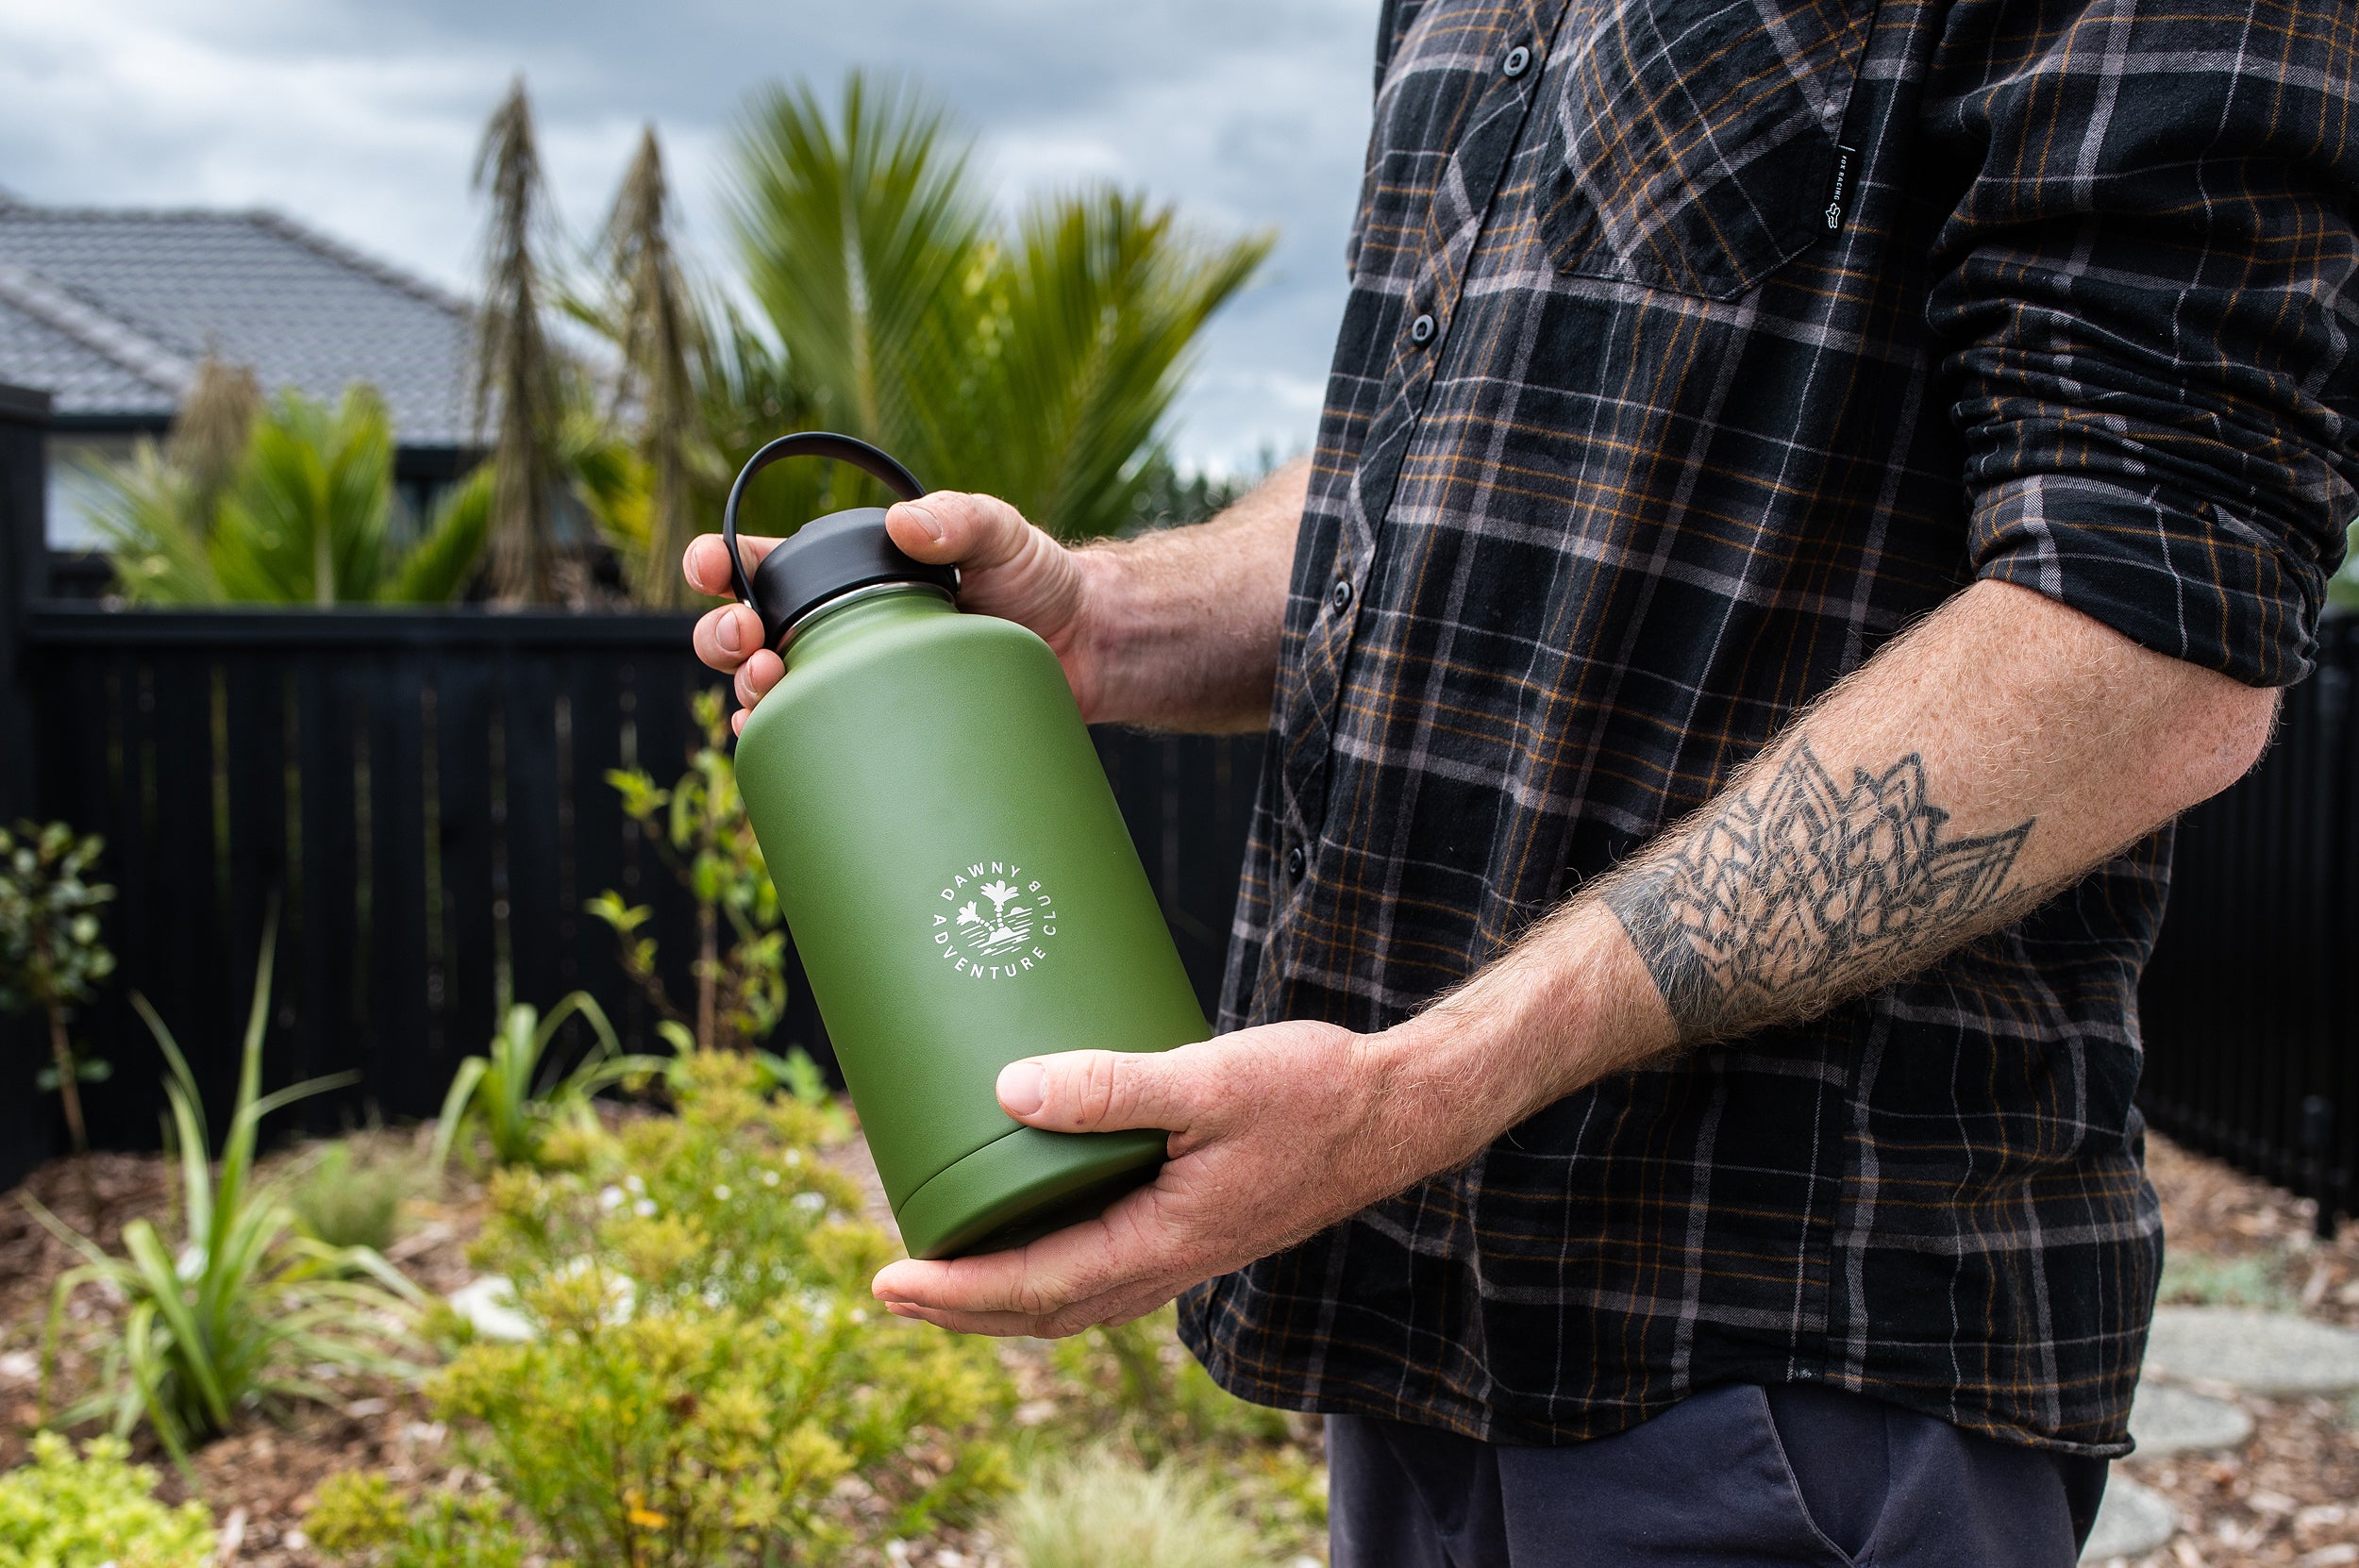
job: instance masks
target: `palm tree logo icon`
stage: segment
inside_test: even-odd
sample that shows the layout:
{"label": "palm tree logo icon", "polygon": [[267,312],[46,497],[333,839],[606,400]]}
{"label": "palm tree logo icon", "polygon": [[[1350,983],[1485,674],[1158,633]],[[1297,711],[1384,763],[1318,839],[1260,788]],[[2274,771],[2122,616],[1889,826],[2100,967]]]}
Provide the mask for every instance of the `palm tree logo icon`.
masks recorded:
{"label": "palm tree logo icon", "polygon": [[957,910],[956,923],[969,944],[983,954],[999,955],[1022,944],[1029,938],[1032,912],[1018,900],[1018,888],[1005,881],[997,880],[981,885],[977,892],[994,907],[989,918],[979,913],[980,899],[967,902]]}

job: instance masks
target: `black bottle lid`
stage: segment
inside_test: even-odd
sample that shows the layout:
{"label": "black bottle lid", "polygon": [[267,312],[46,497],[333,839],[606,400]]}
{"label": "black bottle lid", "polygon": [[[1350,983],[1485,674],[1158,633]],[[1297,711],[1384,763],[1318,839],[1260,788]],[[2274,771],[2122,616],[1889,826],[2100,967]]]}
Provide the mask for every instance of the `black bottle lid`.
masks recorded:
{"label": "black bottle lid", "polygon": [[832,513],[806,524],[764,557],[752,575],[752,603],[763,621],[766,644],[776,649],[797,624],[828,602],[859,588],[892,583],[929,585],[955,598],[960,581],[954,566],[921,563],[898,548],[887,534],[884,508],[861,508]]}
{"label": "black bottle lid", "polygon": [[873,508],[853,509],[811,521],[770,552],[748,577],[735,525],[743,495],[755,475],[771,463],[792,456],[819,457],[848,462],[879,480],[903,500],[919,499],[925,490],[906,468],[882,451],[856,439],[829,432],[803,431],[777,438],[756,452],[740,472],[725,506],[722,528],[738,599],[753,608],[763,622],[765,646],[778,648],[796,624],[828,602],[863,587],[898,582],[931,586],[955,597],[960,583],[956,568],[920,563],[893,543],[885,528],[885,509]]}

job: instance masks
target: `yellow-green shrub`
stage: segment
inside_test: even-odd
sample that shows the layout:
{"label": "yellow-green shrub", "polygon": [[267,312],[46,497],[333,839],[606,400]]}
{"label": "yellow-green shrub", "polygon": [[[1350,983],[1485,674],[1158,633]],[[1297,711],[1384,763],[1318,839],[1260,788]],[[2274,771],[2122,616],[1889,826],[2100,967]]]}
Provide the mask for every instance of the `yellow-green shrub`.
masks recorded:
{"label": "yellow-green shrub", "polygon": [[127,1465],[128,1444],[109,1435],[90,1441],[78,1458],[64,1438],[44,1431],[34,1436],[32,1463],[0,1476],[0,1568],[92,1568],[110,1561],[118,1568],[202,1568],[214,1555],[214,1537],[208,1510],[194,1501],[169,1510],[151,1496],[156,1476],[149,1467]]}
{"label": "yellow-green shrub", "polygon": [[482,1495],[460,1496],[439,1492],[414,1501],[405,1501],[384,1477],[343,1473],[323,1481],[313,1507],[306,1515],[305,1529],[314,1544],[346,1562],[375,1568],[521,1568],[526,1553],[495,1498]]}
{"label": "yellow-green shrub", "polygon": [[890,1252],[884,1236],[857,1216],[857,1191],[817,1159],[818,1112],[758,1093],[751,1062],[712,1054],[691,1059],[675,1117],[639,1119],[616,1136],[573,1151],[572,1169],[502,1173],[477,1261],[510,1277],[538,1338],[525,1344],[469,1343],[428,1388],[438,1410],[464,1434],[475,1461],[564,1558],[658,1566],[824,1561],[861,1533],[912,1534],[939,1510],[972,1505],[1005,1484],[1005,1460],[992,1428],[1012,1401],[1010,1385],[988,1346],[883,1315],[867,1298],[867,1276]]}

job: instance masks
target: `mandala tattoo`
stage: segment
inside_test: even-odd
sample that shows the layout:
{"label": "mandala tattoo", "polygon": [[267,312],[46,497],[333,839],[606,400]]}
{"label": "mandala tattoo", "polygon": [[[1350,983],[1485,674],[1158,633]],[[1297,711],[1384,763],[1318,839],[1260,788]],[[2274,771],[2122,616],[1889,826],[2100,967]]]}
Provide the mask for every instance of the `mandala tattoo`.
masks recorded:
{"label": "mandala tattoo", "polygon": [[1929,803],[1922,757],[1909,754],[1880,776],[1859,768],[1845,790],[1801,741],[1771,773],[1687,830],[1666,858],[1638,864],[1600,893],[1625,928],[1686,1039],[1725,1037],[1816,1010],[1854,989],[1919,965],[2001,921],[1992,918],[2029,901],[2007,878],[2034,821],[1980,837],[1943,839],[1948,813]]}

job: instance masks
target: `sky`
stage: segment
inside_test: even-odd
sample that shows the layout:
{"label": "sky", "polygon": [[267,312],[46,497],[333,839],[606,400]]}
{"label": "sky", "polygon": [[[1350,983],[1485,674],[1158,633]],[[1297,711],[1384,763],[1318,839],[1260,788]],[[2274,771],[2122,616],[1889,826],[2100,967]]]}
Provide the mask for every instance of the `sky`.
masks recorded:
{"label": "sky", "polygon": [[691,258],[716,274],[728,260],[717,192],[733,120],[764,84],[808,79],[828,96],[850,67],[906,75],[931,91],[970,131],[1003,199],[1098,179],[1142,190],[1218,233],[1275,230],[1279,244],[1259,280],[1209,330],[1171,436],[1183,466],[1229,474],[1309,447],[1345,287],[1343,251],[1368,126],[1375,0],[578,0],[563,7],[479,0],[0,0],[0,187],[21,199],[66,205],[269,207],[458,290],[471,284],[482,215],[468,182],[481,125],[514,73],[527,75],[559,216],[578,236],[601,220],[643,125],[656,124],[680,199]]}

